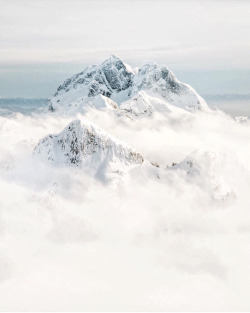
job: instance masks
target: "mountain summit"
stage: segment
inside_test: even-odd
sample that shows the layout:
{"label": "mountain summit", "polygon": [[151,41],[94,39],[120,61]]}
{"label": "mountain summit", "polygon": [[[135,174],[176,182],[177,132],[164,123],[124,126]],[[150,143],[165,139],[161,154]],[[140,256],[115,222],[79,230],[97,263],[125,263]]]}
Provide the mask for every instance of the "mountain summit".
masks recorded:
{"label": "mountain summit", "polygon": [[83,71],[66,80],[58,88],[54,95],[49,101],[49,110],[53,112],[62,110],[69,111],[73,108],[77,111],[82,109],[90,102],[95,102],[95,97],[101,95],[112,100],[119,107],[123,102],[131,99],[141,91],[146,92],[149,96],[154,97],[178,107],[189,111],[202,110],[206,109],[207,105],[204,99],[198,95],[196,91],[188,85],[179,81],[166,65],[148,64],[144,65],[136,71],[135,71],[118,57],[112,54],[111,57],[99,65],[93,65],[89,66]]}
{"label": "mountain summit", "polygon": [[58,166],[67,164],[84,168],[86,172],[88,172],[97,177],[106,180],[107,176],[121,174],[119,173],[125,172],[132,166],[141,165],[144,161],[144,157],[125,143],[108,134],[103,130],[86,121],[74,120],[63,129],[59,134],[49,135],[40,140],[34,149],[34,155],[45,161],[51,162]]}

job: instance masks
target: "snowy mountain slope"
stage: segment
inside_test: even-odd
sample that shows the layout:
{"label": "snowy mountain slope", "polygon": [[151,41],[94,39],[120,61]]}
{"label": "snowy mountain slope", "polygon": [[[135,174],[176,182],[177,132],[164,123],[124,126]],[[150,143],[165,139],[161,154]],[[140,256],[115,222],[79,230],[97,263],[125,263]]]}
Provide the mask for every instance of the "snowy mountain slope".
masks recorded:
{"label": "snowy mountain slope", "polygon": [[107,97],[101,94],[99,94],[94,97],[91,98],[87,97],[80,97],[75,100],[71,102],[70,101],[65,103],[65,104],[62,108],[58,108],[59,111],[62,111],[68,115],[73,115],[77,113],[85,113],[89,110],[93,109],[94,108],[100,110],[107,110],[105,109],[111,110],[118,109],[118,105],[114,101]]}
{"label": "snowy mountain slope", "polygon": [[63,110],[65,113],[70,108],[74,107],[76,110],[84,108],[91,101],[94,107],[96,102],[95,97],[101,95],[111,99],[120,106],[123,102],[133,98],[139,91],[147,91],[148,94],[154,97],[159,97],[160,99],[176,106],[192,112],[196,110],[205,110],[208,108],[205,100],[200,97],[192,87],[177,80],[175,76],[165,65],[147,64],[135,71],[116,56],[112,55],[111,57],[100,65],[89,66],[82,72],[66,80],[63,84],[59,86],[55,94],[49,101],[48,105],[50,111],[58,111]]}
{"label": "snowy mountain slope", "polygon": [[140,165],[144,162],[142,155],[138,153],[124,143],[116,139],[102,130],[94,126],[86,121],[74,120],[58,134],[54,135],[48,135],[40,140],[34,150],[34,155],[43,160],[52,162],[57,166],[67,164],[75,165],[83,168],[90,174],[102,179],[105,179],[113,173],[121,174],[129,169],[129,166]]}
{"label": "snowy mountain slope", "polygon": [[196,150],[187,156],[184,160],[170,168],[170,170],[179,170],[185,172],[189,181],[196,184],[206,191],[211,194],[214,199],[218,200],[222,200],[233,199],[236,195],[233,189],[234,182],[231,177],[232,170],[236,162],[232,157],[228,158],[227,154],[213,151],[208,151]]}
{"label": "snowy mountain slope", "polygon": [[150,95],[146,92],[142,90],[135,94],[128,100],[123,102],[120,106],[120,111],[126,113],[131,117],[144,116],[148,116],[146,117],[152,116],[154,112],[162,113],[166,113],[177,112],[184,114],[185,114],[189,113],[184,110],[177,107],[157,97]]}

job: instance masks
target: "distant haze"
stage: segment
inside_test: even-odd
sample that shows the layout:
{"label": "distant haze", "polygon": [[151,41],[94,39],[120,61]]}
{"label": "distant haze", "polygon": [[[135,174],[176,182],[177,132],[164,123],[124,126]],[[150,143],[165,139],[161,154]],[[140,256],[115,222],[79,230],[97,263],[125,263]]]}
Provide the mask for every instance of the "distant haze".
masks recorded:
{"label": "distant haze", "polygon": [[250,60],[249,56],[250,38],[250,1],[244,1],[74,1],[38,0],[34,1],[10,0],[0,0],[0,96],[49,97],[55,90],[60,83],[68,77],[84,69],[87,65],[100,63],[109,57],[110,53],[114,53],[133,66],[139,66],[148,60],[164,63],[173,71],[179,79],[190,84],[201,94],[224,94],[228,93],[243,94],[250,93]]}

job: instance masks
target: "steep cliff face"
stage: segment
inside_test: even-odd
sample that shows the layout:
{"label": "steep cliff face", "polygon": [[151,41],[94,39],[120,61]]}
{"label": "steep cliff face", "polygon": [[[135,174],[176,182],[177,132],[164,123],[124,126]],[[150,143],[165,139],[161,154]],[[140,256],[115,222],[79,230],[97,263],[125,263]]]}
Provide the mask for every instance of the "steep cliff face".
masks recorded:
{"label": "steep cliff face", "polygon": [[77,89],[78,87],[87,86],[88,92],[89,97],[99,94],[107,95],[109,98],[113,92],[119,92],[128,89],[132,84],[132,79],[133,73],[131,69],[123,63],[121,59],[113,55],[109,59],[104,62],[99,66],[93,65],[89,66],[82,72],[75,75],[71,78],[67,79],[63,84],[59,86],[54,96],[57,96],[66,92],[70,91],[70,89]]}
{"label": "steep cliff face", "polygon": [[[189,111],[202,110],[208,109],[206,103],[195,91],[192,87],[177,80],[174,74],[164,65],[150,64],[146,64],[137,71],[133,71],[131,67],[123,62],[121,59],[113,55],[100,65],[89,66],[82,72],[75,75],[71,78],[67,79],[63,84],[59,86],[55,94],[49,101],[48,105],[50,111],[57,111],[64,110],[66,113],[69,108],[77,107],[77,110],[84,108],[89,101],[95,102],[95,96],[102,95],[114,101],[119,106],[124,102],[134,97],[138,92],[143,91],[152,96],[157,97],[166,102]],[[81,104],[79,107],[76,103]]]}
{"label": "steep cliff face", "polygon": [[83,102],[93,98],[98,95],[102,95],[112,99],[112,95],[115,99],[117,94],[121,94],[125,91],[125,98],[128,97],[128,92],[133,83],[133,78],[134,74],[131,68],[124,63],[116,56],[112,55],[110,58],[97,67],[97,65],[89,66],[82,72],[75,75],[71,78],[67,79],[63,84],[59,86],[55,94],[49,101],[49,110],[52,111],[60,109],[81,97]]}

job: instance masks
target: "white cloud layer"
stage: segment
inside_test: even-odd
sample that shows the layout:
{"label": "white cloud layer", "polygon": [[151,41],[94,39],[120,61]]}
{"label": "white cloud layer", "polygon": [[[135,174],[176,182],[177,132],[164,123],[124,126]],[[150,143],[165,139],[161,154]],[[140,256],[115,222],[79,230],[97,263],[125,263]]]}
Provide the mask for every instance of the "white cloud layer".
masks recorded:
{"label": "white cloud layer", "polygon": [[[218,311],[249,310],[250,266],[250,236],[249,207],[250,167],[249,124],[237,122],[220,112],[188,114],[181,118],[173,114],[157,116],[153,119],[140,119],[135,122],[120,120],[114,115],[92,109],[85,117],[115,136],[125,141],[142,153],[147,160],[159,162],[163,173],[160,180],[150,174],[137,171],[131,173],[126,184],[121,183],[117,188],[98,182],[77,168],[51,167],[32,158],[32,149],[39,139],[49,133],[59,133],[73,118],[56,116],[52,114],[25,116],[19,114],[12,118],[0,117],[0,246],[0,310],[58,310],[62,311],[83,310],[130,310],[161,311],[169,310]],[[196,149],[214,151],[225,158],[220,168],[213,168],[206,157],[198,158],[197,164],[202,168],[201,173],[190,177],[182,170],[165,170],[175,162],[179,162]],[[212,182],[216,180],[229,187],[233,194],[221,199],[215,197]]]}

